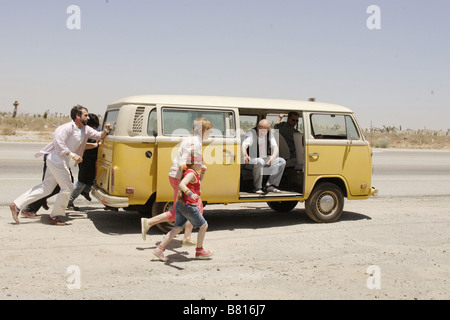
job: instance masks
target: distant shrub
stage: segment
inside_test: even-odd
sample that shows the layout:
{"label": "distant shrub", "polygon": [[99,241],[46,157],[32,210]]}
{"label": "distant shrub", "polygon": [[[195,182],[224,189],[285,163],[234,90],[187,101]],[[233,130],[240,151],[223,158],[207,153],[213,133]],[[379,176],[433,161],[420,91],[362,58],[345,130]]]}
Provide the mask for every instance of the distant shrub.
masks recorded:
{"label": "distant shrub", "polygon": [[58,118],[51,118],[47,113],[47,118],[31,116],[32,115],[19,115],[14,118],[8,114],[0,117],[0,129],[1,127],[0,135],[15,135],[17,130],[34,131],[54,131],[56,127],[62,123],[70,121],[70,117]]}
{"label": "distant shrub", "polygon": [[381,138],[383,139],[380,139],[376,141],[375,140],[374,147],[379,148],[388,148],[390,144],[390,140],[386,138]]}

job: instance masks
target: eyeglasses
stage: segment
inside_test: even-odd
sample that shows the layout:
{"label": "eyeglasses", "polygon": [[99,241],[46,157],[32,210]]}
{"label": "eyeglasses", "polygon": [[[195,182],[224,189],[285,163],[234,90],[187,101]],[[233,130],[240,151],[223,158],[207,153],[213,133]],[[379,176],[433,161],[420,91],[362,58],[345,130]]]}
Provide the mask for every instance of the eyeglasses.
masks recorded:
{"label": "eyeglasses", "polygon": [[288,120],[298,123],[299,121],[299,119],[292,119],[292,118]]}

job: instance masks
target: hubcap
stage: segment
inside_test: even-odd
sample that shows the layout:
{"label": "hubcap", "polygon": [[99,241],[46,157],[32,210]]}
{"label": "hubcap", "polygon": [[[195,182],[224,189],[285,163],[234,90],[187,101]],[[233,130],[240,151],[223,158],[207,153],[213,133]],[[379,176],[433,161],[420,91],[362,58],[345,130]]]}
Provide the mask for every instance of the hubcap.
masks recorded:
{"label": "hubcap", "polygon": [[329,213],[333,209],[335,205],[335,201],[332,195],[328,194],[325,194],[320,197],[318,202],[319,210],[323,213]]}

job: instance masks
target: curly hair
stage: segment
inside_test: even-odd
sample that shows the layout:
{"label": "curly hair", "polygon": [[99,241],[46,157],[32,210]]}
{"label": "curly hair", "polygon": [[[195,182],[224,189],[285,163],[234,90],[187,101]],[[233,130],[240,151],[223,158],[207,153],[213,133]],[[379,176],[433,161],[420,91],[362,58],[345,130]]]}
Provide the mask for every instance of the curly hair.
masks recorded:
{"label": "curly hair", "polygon": [[73,120],[75,120],[77,115],[81,116],[82,112],[83,109],[87,111],[89,110],[87,108],[80,105],[76,105],[71,109],[71,113],[70,113],[72,121]]}

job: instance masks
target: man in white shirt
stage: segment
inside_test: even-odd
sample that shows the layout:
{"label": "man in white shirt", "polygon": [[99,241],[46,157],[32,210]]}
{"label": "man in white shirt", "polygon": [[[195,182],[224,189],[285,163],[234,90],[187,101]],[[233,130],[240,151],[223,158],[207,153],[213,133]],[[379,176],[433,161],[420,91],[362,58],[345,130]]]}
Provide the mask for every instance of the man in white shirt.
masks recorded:
{"label": "man in white shirt", "polygon": [[37,158],[47,153],[47,170],[42,183],[30,189],[10,204],[10,209],[14,220],[19,223],[18,216],[20,212],[20,208],[24,208],[29,204],[50,194],[58,184],[61,190],[56,197],[53,210],[49,217],[49,221],[56,225],[65,225],[57,216],[65,216],[65,211],[73,189],[73,185],[71,179],[70,168],[83,161],[82,156],[84,152],[88,138],[99,140],[104,139],[109,132],[110,128],[110,124],[105,124],[105,131],[99,132],[86,125],[89,119],[88,110],[84,107],[79,105],[72,108],[71,113],[72,121],[60,126],[55,130],[53,142],[49,144],[34,156]]}
{"label": "man in white shirt", "polygon": [[262,189],[263,176],[267,167],[270,176],[265,187],[267,192],[281,192],[278,189],[284,170],[286,162],[283,158],[278,157],[279,149],[274,135],[270,128],[270,124],[267,119],[263,119],[259,123],[257,127],[248,131],[245,136],[242,145],[242,152],[245,164],[247,168],[252,168],[253,174],[255,193],[260,194],[265,193]]}

